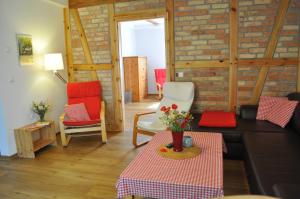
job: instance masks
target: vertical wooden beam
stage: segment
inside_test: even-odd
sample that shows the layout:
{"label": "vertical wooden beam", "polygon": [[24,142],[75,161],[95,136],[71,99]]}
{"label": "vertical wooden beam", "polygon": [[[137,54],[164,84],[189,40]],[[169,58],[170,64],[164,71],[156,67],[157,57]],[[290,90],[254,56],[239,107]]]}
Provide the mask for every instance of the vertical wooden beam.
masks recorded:
{"label": "vertical wooden beam", "polygon": [[[70,11],[74,19],[75,23],[80,35],[80,38],[82,46],[87,64],[93,64],[93,59],[89,48],[88,43],[85,32],[82,25],[80,17],[78,10],[79,9],[70,9]],[[96,71],[91,71],[92,80],[98,80],[97,74]]]}
{"label": "vertical wooden beam", "polygon": [[299,52],[297,53],[299,53],[298,58],[299,62],[298,60],[298,75],[297,88],[297,92],[300,92],[300,46],[298,49]]}
{"label": "vertical wooden beam", "polygon": [[230,57],[229,62],[230,60],[229,77],[229,99],[228,108],[231,112],[236,110],[237,102],[237,73],[238,69],[237,67],[237,63],[238,35],[238,1],[236,0],[231,0],[230,5],[230,53]]}
{"label": "vertical wooden beam", "polygon": [[115,20],[114,17],[115,15],[114,4],[112,3],[108,5],[109,22],[110,34],[111,57],[112,61],[112,68],[113,66],[112,73],[113,90],[114,116],[115,120],[114,129],[112,130],[116,130],[123,131],[123,117],[122,119],[123,114],[122,105],[121,92],[120,71],[119,62],[118,35],[118,25]]}
{"label": "vertical wooden beam", "polygon": [[[290,0],[280,0],[280,4],[277,13],[270,38],[265,52],[264,58],[272,58],[276,49],[277,44],[284,22],[286,14],[287,13],[290,2]],[[269,66],[266,65],[261,67],[259,75],[252,95],[251,102],[253,104],[257,104],[260,96],[262,92],[269,69]]]}
{"label": "vertical wooden beam", "polygon": [[64,22],[65,40],[67,64],[68,78],[68,82],[73,82],[74,80],[74,73],[73,62],[73,58],[71,42],[71,31],[69,10],[68,8],[64,8],[63,13],[64,11]]}
{"label": "vertical wooden beam", "polygon": [[167,26],[166,37],[167,35],[166,53],[168,68],[169,80],[171,81],[175,81],[175,55],[174,50],[175,52],[175,46],[174,41],[175,43],[174,36],[174,0],[167,0],[166,2],[167,20]]}

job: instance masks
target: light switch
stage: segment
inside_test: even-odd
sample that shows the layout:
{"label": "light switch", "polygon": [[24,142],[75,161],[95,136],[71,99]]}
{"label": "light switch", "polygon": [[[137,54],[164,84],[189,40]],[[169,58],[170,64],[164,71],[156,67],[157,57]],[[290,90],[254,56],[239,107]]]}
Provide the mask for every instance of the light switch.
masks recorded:
{"label": "light switch", "polygon": [[10,76],[9,80],[7,81],[10,83],[14,83],[15,81],[15,80],[14,76]]}
{"label": "light switch", "polygon": [[184,72],[176,72],[176,77],[182,78],[183,76],[184,78]]}

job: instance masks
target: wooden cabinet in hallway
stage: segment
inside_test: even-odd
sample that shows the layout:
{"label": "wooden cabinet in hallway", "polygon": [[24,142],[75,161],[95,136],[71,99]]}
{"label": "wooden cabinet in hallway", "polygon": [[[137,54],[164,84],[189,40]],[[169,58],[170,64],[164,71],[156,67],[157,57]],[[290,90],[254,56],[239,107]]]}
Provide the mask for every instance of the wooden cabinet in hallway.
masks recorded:
{"label": "wooden cabinet in hallway", "polygon": [[147,83],[147,57],[141,57],[136,56],[132,57],[123,57],[124,72],[125,90],[126,91],[130,91],[132,94],[132,102],[139,102],[146,97],[148,92],[147,93],[148,88]]}

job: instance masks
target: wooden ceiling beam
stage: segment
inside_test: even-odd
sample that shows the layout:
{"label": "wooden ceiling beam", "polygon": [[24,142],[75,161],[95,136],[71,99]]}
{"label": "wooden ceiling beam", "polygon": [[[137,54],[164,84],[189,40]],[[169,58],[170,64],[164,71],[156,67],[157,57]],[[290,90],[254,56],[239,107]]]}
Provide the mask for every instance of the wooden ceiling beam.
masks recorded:
{"label": "wooden ceiling beam", "polygon": [[77,8],[93,6],[105,4],[110,4],[118,2],[125,2],[134,1],[132,0],[69,0],[69,8]]}

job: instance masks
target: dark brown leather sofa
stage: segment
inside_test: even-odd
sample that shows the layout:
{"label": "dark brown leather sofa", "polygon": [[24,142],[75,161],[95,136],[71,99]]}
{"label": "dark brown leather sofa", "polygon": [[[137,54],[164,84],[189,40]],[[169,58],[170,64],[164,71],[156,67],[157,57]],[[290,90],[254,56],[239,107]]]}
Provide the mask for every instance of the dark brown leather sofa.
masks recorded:
{"label": "dark brown leather sofa", "polygon": [[[257,110],[258,106],[252,105],[244,105],[240,107],[240,114],[237,120],[237,128],[211,128],[199,127],[197,123],[202,115],[194,115],[195,121],[192,125],[192,130],[195,131],[221,132],[225,141],[228,150],[228,154],[224,154],[225,158],[236,159],[241,159],[245,160],[246,171],[250,187],[251,193],[275,196],[285,199],[300,198],[300,104],[298,104],[291,120],[285,129],[266,121],[260,121],[256,120]],[[287,96],[291,100],[295,100],[300,101],[300,93],[292,93]]]}

